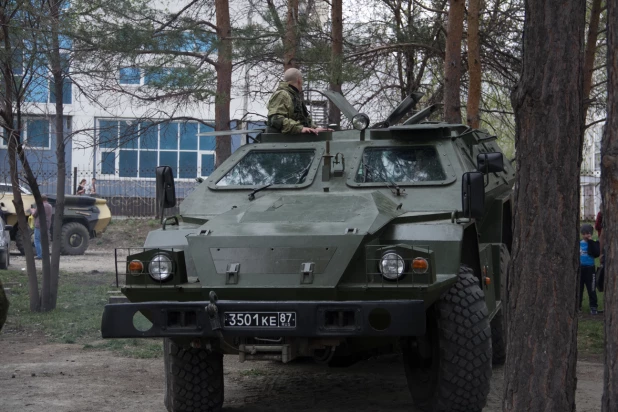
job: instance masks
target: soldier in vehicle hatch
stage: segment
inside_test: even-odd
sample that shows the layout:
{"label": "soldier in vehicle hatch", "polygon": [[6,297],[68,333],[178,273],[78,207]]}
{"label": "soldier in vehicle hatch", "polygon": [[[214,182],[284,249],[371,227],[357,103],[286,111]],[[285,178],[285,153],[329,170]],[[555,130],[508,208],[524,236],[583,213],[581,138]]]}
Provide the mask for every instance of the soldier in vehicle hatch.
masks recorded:
{"label": "soldier in vehicle hatch", "polygon": [[301,72],[297,69],[291,68],[284,72],[284,81],[279,83],[277,89],[273,94],[270,99],[267,106],[268,110],[267,132],[288,134],[309,133],[317,134],[321,131],[327,131],[331,129],[317,128],[312,119],[303,100],[302,93],[302,85],[303,81]]}

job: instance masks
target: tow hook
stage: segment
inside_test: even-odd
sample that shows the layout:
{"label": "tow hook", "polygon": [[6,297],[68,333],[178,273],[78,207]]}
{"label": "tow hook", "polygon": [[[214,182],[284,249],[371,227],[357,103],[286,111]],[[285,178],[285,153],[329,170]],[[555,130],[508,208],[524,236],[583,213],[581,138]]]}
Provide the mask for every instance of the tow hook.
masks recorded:
{"label": "tow hook", "polygon": [[218,297],[214,291],[210,291],[209,296],[210,303],[208,305],[206,309],[209,319],[210,324],[213,331],[220,331],[221,327],[218,308],[216,304]]}

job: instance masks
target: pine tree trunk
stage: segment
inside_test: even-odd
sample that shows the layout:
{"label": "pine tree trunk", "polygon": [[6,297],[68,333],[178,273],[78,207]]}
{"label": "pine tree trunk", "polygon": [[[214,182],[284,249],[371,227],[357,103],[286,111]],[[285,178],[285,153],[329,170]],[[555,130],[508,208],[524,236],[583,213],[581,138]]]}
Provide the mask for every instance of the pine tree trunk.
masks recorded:
{"label": "pine tree trunk", "polygon": [[[219,131],[230,130],[230,104],[231,98],[232,58],[231,26],[228,0],[215,0],[217,33],[220,41],[220,47],[218,51],[218,58],[216,67],[217,77],[217,81],[215,107],[215,131]],[[217,167],[231,155],[231,138],[228,136],[217,136],[215,153],[216,163]]]}
{"label": "pine tree trunk", "polygon": [[449,6],[445,56],[444,71],[444,117],[446,122],[453,123],[461,123],[461,108],[460,95],[461,75],[462,71],[461,66],[461,46],[463,34],[463,24],[465,9],[465,0],[449,0]]}
{"label": "pine tree trunk", "polygon": [[481,95],[481,60],[479,36],[479,28],[480,0],[469,0],[468,17],[468,60],[469,86],[467,102],[467,122],[470,127],[479,129],[480,114],[479,112]]}
{"label": "pine tree trunk", "polygon": [[602,143],[602,157],[601,182],[603,201],[603,244],[608,245],[605,249],[605,273],[609,275],[605,279],[605,359],[604,388],[602,402],[602,412],[614,412],[618,410],[618,363],[615,358],[618,351],[618,279],[616,275],[618,266],[618,237],[617,233],[618,225],[618,2],[613,0],[608,2],[608,13],[607,17],[608,25],[607,45],[608,57],[607,61],[608,71],[608,87],[607,120],[605,132]]}
{"label": "pine tree trunk", "polygon": [[[342,63],[343,45],[342,5],[342,0],[332,0],[331,18],[332,22],[332,43],[331,66],[331,75],[330,90],[336,91],[341,93],[342,89],[341,70]],[[339,108],[330,102],[329,109],[328,123],[333,124],[340,125],[341,114]]]}
{"label": "pine tree trunk", "polygon": [[583,84],[584,110],[584,121],[586,120],[586,116],[589,103],[586,101],[590,96],[597,45],[598,33],[601,10],[601,0],[592,0],[592,6],[590,14],[589,31],[588,30],[584,61],[584,79]]}
{"label": "pine tree trunk", "polygon": [[585,17],[585,0],[525,0],[526,18],[524,23],[522,76],[512,97],[516,120],[517,175],[513,219],[513,245],[507,280],[507,337],[509,343],[506,360],[503,411],[565,412],[575,411],[576,366],[577,350],[577,297],[579,258],[579,175],[581,160],[583,103],[582,95],[583,81],[582,57]]}
{"label": "pine tree trunk", "polygon": [[299,0],[288,0],[288,6],[284,44],[284,70],[298,66],[296,59],[296,50],[298,41],[297,34]]}

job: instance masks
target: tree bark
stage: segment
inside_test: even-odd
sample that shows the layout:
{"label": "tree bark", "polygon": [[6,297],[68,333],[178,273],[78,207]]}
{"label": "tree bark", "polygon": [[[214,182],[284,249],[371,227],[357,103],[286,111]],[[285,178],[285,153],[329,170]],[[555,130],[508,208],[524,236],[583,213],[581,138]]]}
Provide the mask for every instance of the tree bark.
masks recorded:
{"label": "tree bark", "polygon": [[601,0],[592,0],[592,6],[590,14],[589,31],[588,30],[584,61],[584,76],[583,87],[584,109],[584,121],[586,120],[589,103],[587,100],[590,96],[594,67],[594,63],[596,54],[599,24],[601,9]]}
{"label": "tree bark", "polygon": [[461,66],[461,46],[463,34],[463,24],[465,8],[465,0],[449,0],[449,5],[447,31],[444,70],[444,117],[446,122],[453,123],[461,123],[461,113],[460,90],[462,69]]}
{"label": "tree bark", "polygon": [[298,31],[298,18],[299,0],[288,0],[288,6],[284,44],[284,70],[295,67],[297,68],[298,64],[296,58],[296,52],[298,40],[297,29]]}
{"label": "tree bark", "polygon": [[[230,130],[230,103],[231,99],[232,59],[231,26],[228,0],[215,0],[217,33],[220,43],[216,68],[217,76],[217,81],[215,105],[215,131],[219,131]],[[231,155],[231,138],[228,136],[217,136],[215,153],[216,163],[216,168]]]}
{"label": "tree bark", "polygon": [[605,267],[606,278],[605,283],[605,357],[604,386],[602,402],[602,412],[614,412],[618,410],[618,362],[615,356],[618,350],[618,280],[615,274],[618,267],[617,229],[618,225],[618,49],[618,2],[613,0],[607,2],[608,7],[607,18],[608,23],[607,46],[608,88],[607,121],[602,143],[601,182],[603,201],[603,216],[604,222],[603,243],[610,246],[606,248]]}
{"label": "tree bark", "polygon": [[[51,291],[50,261],[49,258],[49,232],[46,230],[40,230],[40,234],[42,251],[42,269],[40,299],[39,311],[48,311],[53,309],[50,301]],[[18,146],[17,155],[22,166],[24,176],[34,198],[36,207],[39,212],[38,214],[39,228],[47,228],[47,218],[45,212],[40,190],[35,174],[31,167],[25,151],[22,145]],[[29,235],[24,242],[24,248],[26,252],[26,259],[28,259],[28,247],[32,248]],[[34,258],[34,250],[33,252],[33,260]],[[36,267],[34,271],[36,274]]]}
{"label": "tree bark", "polygon": [[[3,121],[6,126],[4,131],[8,137],[7,142],[7,149],[11,182],[13,189],[15,211],[18,223],[18,229],[24,241],[24,246],[28,278],[29,304],[31,311],[39,311],[41,306],[37,275],[32,244],[29,242],[30,236],[22,198],[19,188],[18,153],[23,151],[20,131],[14,129],[15,119],[20,125],[21,119],[19,112],[19,96],[15,95],[12,63],[9,58],[1,62],[0,69],[2,73],[1,79],[4,95],[0,107],[0,112]],[[11,21],[5,12],[5,8],[0,7],[0,29],[5,53],[10,56],[12,50],[11,38],[9,30]],[[15,104],[17,108],[17,115],[13,110]]]}
{"label": "tree bark", "polygon": [[[342,0],[332,0],[331,12],[332,28],[332,43],[331,66],[331,73],[330,90],[342,93],[342,82],[341,78],[343,58],[343,36],[342,13]],[[341,115],[339,108],[335,105],[329,102],[329,114],[328,123],[333,124],[340,125]]]}
{"label": "tree bark", "polygon": [[63,88],[65,77],[61,59],[59,37],[60,5],[60,0],[49,0],[49,5],[51,20],[52,49],[50,58],[54,92],[56,97],[55,110],[56,157],[57,161],[57,177],[56,200],[53,226],[55,229],[53,235],[52,250],[50,262],[50,283],[49,310],[56,308],[58,288],[59,274],[59,267],[61,248],[61,229],[64,215],[66,175],[65,142],[64,137],[64,115]]}
{"label": "tree bark", "polygon": [[479,33],[480,0],[469,0],[468,17],[468,61],[469,85],[467,103],[467,122],[470,127],[478,129],[480,121],[480,113],[479,113],[481,93],[481,61]]}
{"label": "tree bark", "polygon": [[[29,306],[31,311],[36,312],[40,311],[41,307],[41,302],[38,285],[38,281],[36,268],[34,260],[34,252],[33,247],[30,241],[30,236],[27,219],[25,214],[23,202],[19,188],[18,168],[17,153],[20,149],[21,145],[19,133],[14,130],[10,130],[9,134],[8,149],[9,165],[14,197],[13,201],[18,223],[18,229],[22,237],[25,255],[28,276]],[[3,117],[7,124],[12,124],[13,115],[7,116],[6,113],[11,113],[7,111]],[[6,99],[8,103],[11,99]],[[11,119],[11,123],[7,122]]]}
{"label": "tree bark", "polygon": [[585,19],[585,0],[525,0],[526,18],[524,23],[522,76],[512,96],[516,119],[517,178],[514,191],[513,236],[512,258],[507,275],[507,336],[509,343],[506,360],[503,411],[565,412],[575,411],[576,366],[577,350],[577,301],[579,254],[579,175],[581,160],[583,116],[583,79],[582,56]]}

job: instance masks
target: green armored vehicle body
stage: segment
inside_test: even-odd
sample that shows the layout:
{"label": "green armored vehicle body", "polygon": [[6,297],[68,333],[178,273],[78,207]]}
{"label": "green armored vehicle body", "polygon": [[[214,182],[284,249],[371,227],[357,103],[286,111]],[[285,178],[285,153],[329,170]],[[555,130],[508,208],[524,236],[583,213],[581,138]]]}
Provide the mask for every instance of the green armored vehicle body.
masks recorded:
{"label": "green armored vehicle body", "polygon": [[[125,283],[121,290],[131,303],[106,305],[101,323],[104,338],[164,337],[167,410],[221,411],[223,401],[223,354],[238,355],[241,361],[270,360],[289,362],[299,357],[312,357],[319,363],[342,366],[372,354],[400,351],[415,407],[423,411],[481,411],[488,395],[492,364],[505,362],[502,292],[511,243],[511,192],[515,170],[503,158],[493,136],[460,124],[422,122],[435,107],[428,108],[395,126],[414,102],[408,98],[386,121],[369,128],[369,118],[351,108],[340,95],[328,94],[351,120],[356,130],[340,130],[312,135],[261,134],[255,143],[242,146],[180,204],[182,220],[166,218],[162,229],[150,233],[143,248],[118,254],[118,275]],[[170,168],[157,168],[160,201],[164,207],[175,202]],[[141,313],[153,323],[146,329],[133,321]]]}

